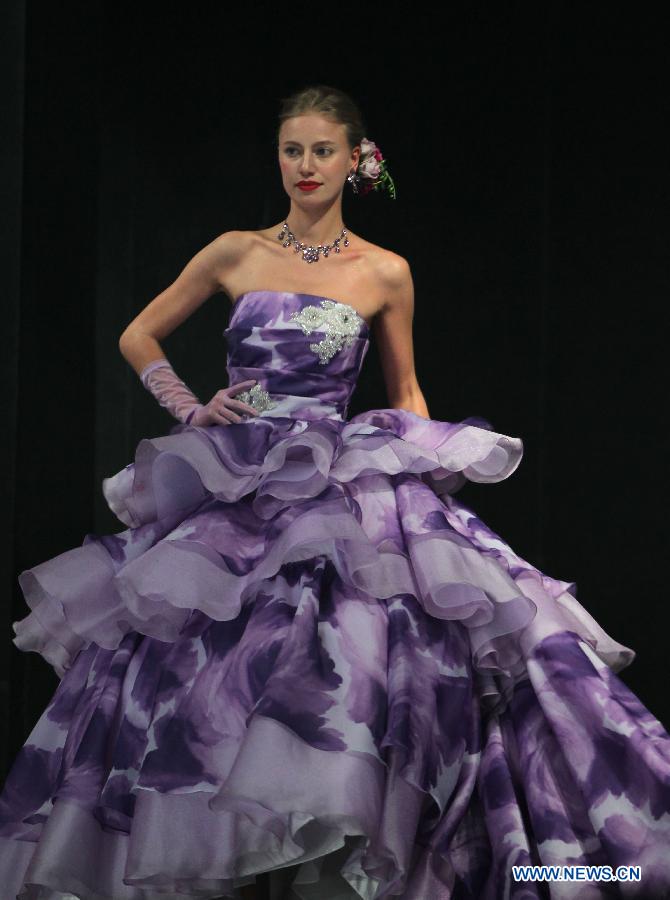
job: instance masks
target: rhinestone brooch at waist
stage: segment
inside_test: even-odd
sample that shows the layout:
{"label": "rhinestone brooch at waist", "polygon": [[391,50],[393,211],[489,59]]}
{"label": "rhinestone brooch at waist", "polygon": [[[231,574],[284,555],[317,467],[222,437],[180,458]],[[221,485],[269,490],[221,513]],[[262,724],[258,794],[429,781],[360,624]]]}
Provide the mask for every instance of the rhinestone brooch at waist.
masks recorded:
{"label": "rhinestone brooch at waist", "polygon": [[359,333],[363,319],[353,307],[338,301],[323,299],[320,306],[308,305],[290,315],[289,319],[298,323],[305,334],[310,334],[316,330],[322,330],[326,332],[326,337],[319,342],[310,344],[310,349],[319,356],[319,363],[324,366],[342,347],[351,345]]}
{"label": "rhinestone brooch at waist", "polygon": [[236,394],[235,398],[251,406],[255,409],[260,412],[273,408],[277,405],[270,397],[269,393],[258,384],[256,384],[250,389]]}

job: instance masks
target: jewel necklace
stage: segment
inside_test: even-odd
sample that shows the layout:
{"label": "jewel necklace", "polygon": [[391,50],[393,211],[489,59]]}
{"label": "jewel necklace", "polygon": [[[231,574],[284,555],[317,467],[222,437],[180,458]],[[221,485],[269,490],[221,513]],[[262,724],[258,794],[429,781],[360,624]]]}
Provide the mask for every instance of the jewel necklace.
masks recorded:
{"label": "jewel necklace", "polygon": [[293,243],[295,246],[295,253],[302,252],[304,260],[309,263],[318,262],[321,252],[327,258],[331,250],[338,254],[342,251],[339,245],[342,240],[345,248],[349,246],[349,241],[347,237],[347,230],[343,228],[341,234],[334,240],[332,244],[314,246],[305,244],[297,240],[285,220],[282,231],[277,236],[278,240],[282,241],[284,247],[288,247]]}

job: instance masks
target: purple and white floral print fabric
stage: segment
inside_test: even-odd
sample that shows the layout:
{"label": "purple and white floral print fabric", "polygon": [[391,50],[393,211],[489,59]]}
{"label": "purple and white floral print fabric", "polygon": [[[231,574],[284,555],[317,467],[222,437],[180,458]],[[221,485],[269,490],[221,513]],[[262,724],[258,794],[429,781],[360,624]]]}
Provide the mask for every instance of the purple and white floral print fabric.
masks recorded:
{"label": "purple and white floral print fabric", "polygon": [[[670,891],[670,736],[616,675],[634,653],[611,638],[576,600],[576,586],[542,573],[518,555],[454,495],[466,480],[495,483],[515,472],[523,445],[479,418],[450,424],[391,408],[345,417],[369,344],[369,327],[350,305],[308,294],[254,290],[237,300],[227,330],[229,383],[257,379],[267,403],[260,415],[229,426],[176,426],[169,435],[140,442],[134,462],[103,484],[106,499],[126,529],[114,535],[88,536],[82,545],[23,573],[20,579],[31,613],[15,625],[17,647],[42,654],[61,678],[59,688],[16,759],[0,798],[0,882],[8,898],[133,900],[234,897],[263,870],[293,898],[328,900],[668,896]],[[514,883],[511,866],[516,863],[642,865],[642,883]]]}

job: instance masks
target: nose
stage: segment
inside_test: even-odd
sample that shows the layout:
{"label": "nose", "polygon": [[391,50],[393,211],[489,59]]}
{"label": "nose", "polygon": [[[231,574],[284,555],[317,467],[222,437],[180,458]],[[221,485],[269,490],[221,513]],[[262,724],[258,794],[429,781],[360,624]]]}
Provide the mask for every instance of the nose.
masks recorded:
{"label": "nose", "polygon": [[300,167],[300,171],[301,175],[308,175],[313,174],[314,168],[312,161],[312,157],[309,151],[305,151],[302,157]]}

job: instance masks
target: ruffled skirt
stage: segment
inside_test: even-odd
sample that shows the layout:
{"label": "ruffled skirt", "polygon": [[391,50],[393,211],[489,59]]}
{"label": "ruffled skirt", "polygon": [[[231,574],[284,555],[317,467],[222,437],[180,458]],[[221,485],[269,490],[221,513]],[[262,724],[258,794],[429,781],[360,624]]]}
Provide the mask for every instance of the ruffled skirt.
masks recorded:
{"label": "ruffled skirt", "polygon": [[641,865],[642,882],[551,883],[551,897],[670,896],[670,736],[614,673],[632,660],[633,652],[610,638],[576,600],[574,584],[553,579],[523,560],[452,494],[466,480],[498,482],[516,470],[522,445],[477,419],[455,424],[427,420],[401,410],[378,410],[349,420],[262,417],[241,427],[177,428],[167,437],[140,442],[134,463],[105,483],[105,495],[127,530],[112,536],[89,536],[83,545],[22,574],[21,583],[32,613],[15,625],[17,647],[42,653],[62,678],[58,690],[14,763],[0,800],[0,881],[8,898],[127,900],[236,897],[240,886],[269,871],[286,900],[345,900],[543,897],[548,885],[513,881],[515,864]]}

